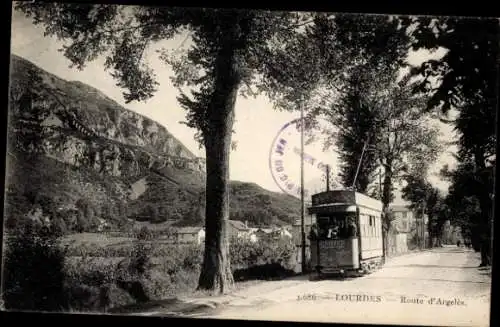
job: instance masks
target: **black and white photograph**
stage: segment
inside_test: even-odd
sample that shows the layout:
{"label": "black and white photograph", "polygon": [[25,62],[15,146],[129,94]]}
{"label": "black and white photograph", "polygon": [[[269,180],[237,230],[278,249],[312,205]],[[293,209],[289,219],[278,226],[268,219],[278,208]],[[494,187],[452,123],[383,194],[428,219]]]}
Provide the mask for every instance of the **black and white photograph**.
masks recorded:
{"label": "black and white photograph", "polygon": [[500,26],[499,18],[217,8],[22,1],[12,3],[3,221],[0,310],[43,312],[271,321],[446,326],[490,326],[495,187],[497,106],[499,94]]}

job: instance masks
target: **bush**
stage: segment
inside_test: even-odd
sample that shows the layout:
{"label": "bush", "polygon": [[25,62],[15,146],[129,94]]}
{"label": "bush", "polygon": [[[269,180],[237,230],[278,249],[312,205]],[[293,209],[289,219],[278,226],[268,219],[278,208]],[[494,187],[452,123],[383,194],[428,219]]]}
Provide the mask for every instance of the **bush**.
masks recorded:
{"label": "bush", "polygon": [[102,257],[106,258],[119,257],[129,257],[133,249],[132,245],[121,246],[119,245],[109,245],[105,247],[101,246],[97,244],[82,244],[77,246],[71,247],[67,249],[67,255],[71,257]]}
{"label": "bush", "polygon": [[27,223],[22,230],[6,238],[6,243],[4,267],[4,283],[3,287],[5,307],[7,309],[49,311],[57,311],[67,308],[67,304],[64,286],[64,262],[65,254],[54,237],[51,229],[46,226],[35,225]]}
{"label": "bush", "polygon": [[283,241],[278,241],[274,242],[268,241],[251,242],[250,240],[233,238],[231,241],[230,246],[230,251],[231,263],[234,265],[246,267],[250,267],[258,265],[273,264],[283,265],[284,268],[290,268],[293,264],[292,260],[295,258],[295,247],[291,242]]}
{"label": "bush", "polygon": [[[113,308],[170,297],[192,292],[196,289],[202,263],[204,249],[202,245],[182,245],[162,244],[155,240],[146,240],[142,237],[126,245],[102,247],[95,245],[86,245],[71,249],[70,253],[79,257],[68,258],[66,268],[67,289],[70,293],[71,306],[80,310],[103,311]],[[252,243],[248,240],[234,239],[230,243],[230,256],[235,280],[282,278],[291,274],[296,248],[289,242]]]}
{"label": "bush", "polygon": [[153,240],[155,237],[154,233],[148,228],[145,226],[139,230],[139,231],[136,236],[138,240]]}

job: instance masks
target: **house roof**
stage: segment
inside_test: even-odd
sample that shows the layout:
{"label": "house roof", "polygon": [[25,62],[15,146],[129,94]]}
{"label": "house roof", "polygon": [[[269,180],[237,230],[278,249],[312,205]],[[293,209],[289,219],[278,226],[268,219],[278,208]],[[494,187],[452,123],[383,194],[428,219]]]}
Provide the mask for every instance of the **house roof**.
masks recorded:
{"label": "house roof", "polygon": [[176,233],[179,234],[191,234],[198,233],[201,229],[202,231],[203,227],[184,227],[176,229]]}
{"label": "house roof", "polygon": [[234,228],[241,231],[248,231],[249,229],[243,222],[236,220],[229,220],[229,225]]}

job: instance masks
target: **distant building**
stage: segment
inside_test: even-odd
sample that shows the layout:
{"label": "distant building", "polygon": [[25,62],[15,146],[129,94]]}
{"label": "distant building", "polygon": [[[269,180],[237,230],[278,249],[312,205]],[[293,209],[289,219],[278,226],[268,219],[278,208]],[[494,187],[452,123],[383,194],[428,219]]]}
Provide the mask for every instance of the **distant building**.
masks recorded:
{"label": "distant building", "polygon": [[110,226],[106,220],[101,218],[98,218],[98,224],[97,228],[98,232],[102,232],[110,229]]}
{"label": "distant building", "polygon": [[197,170],[201,172],[206,172],[206,159],[201,157],[196,157],[194,160],[195,170]]}
{"label": "distant building", "polygon": [[292,240],[293,236],[292,233],[285,228],[283,227],[279,227],[281,228],[260,228],[255,232],[256,238],[260,241],[266,240],[269,241],[290,240]]}
{"label": "distant building", "polygon": [[252,243],[256,243],[259,239],[257,233],[259,229],[260,228],[249,228],[248,236],[250,240]]}
{"label": "distant building", "polygon": [[[292,240],[292,233],[285,228],[249,228],[247,222],[245,222],[234,220],[228,220],[228,237],[229,239],[233,238],[246,239],[254,243],[259,241],[268,240],[275,240],[285,239]],[[201,227],[184,227],[180,228],[175,228],[170,235],[165,235],[160,238],[168,243],[183,244],[202,244],[205,239],[205,228]]]}
{"label": "distant building", "polygon": [[268,228],[260,228],[256,230],[254,234],[255,235],[257,240],[260,241],[264,240],[268,240],[271,238],[270,235],[272,231],[272,229]]}
{"label": "distant building", "polygon": [[423,245],[424,239],[428,237],[427,228],[427,215],[424,215],[416,209],[412,209],[409,205],[391,205],[390,210],[394,216],[394,220],[392,224],[394,228],[395,234],[390,242],[392,246],[391,253],[403,253],[408,251],[409,247],[414,248]]}
{"label": "distant building", "polygon": [[286,239],[291,240],[293,237],[291,233],[287,228],[283,227],[282,227],[272,231],[272,237],[275,239]]}
{"label": "distant building", "polygon": [[399,233],[410,233],[416,226],[416,214],[415,210],[413,210],[407,205],[390,205],[390,209],[394,216],[393,226],[396,228]]}
{"label": "distant building", "polygon": [[248,228],[248,226],[247,222],[244,222],[236,220],[230,220],[229,219],[227,229],[228,227],[228,233],[229,239],[234,237],[241,238],[249,237],[250,233],[250,228]]}

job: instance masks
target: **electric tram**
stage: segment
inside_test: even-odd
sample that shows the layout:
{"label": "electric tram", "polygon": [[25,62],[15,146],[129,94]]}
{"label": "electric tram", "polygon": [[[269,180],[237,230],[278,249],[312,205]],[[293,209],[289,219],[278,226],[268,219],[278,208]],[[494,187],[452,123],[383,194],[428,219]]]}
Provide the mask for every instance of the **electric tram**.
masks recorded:
{"label": "electric tram", "polygon": [[371,272],[379,268],[383,263],[382,209],[382,202],[352,190],[331,190],[312,195],[312,204],[308,209],[308,213],[314,217],[308,238],[310,242],[310,262],[318,277],[328,274],[339,274],[360,276]]}

